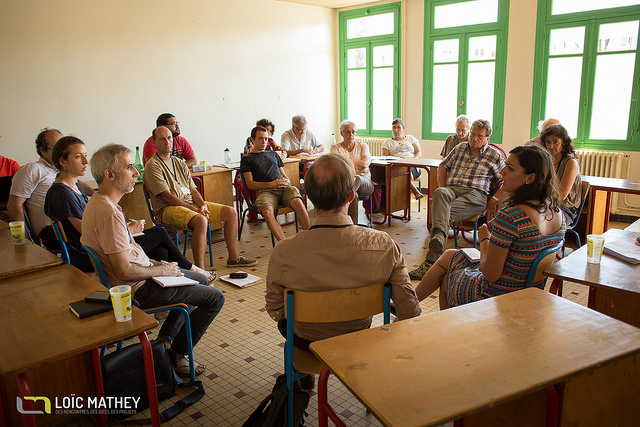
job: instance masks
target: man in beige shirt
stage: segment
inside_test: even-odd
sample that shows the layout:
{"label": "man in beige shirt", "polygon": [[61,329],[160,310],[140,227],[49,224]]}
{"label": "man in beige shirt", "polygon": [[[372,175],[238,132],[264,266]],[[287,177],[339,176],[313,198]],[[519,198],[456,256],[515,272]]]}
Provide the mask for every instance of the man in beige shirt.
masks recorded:
{"label": "man in beige shirt", "polygon": [[[307,173],[304,184],[308,195],[315,207],[316,218],[310,230],[300,232],[294,236],[279,242],[272,252],[267,275],[266,309],[273,320],[277,321],[280,331],[285,335],[286,323],[284,316],[284,288],[312,291],[360,287],[382,282],[391,282],[391,294],[399,320],[421,315],[421,308],[409,278],[404,258],[398,246],[387,233],[354,225],[348,214],[349,203],[356,197],[353,188],[354,176],[353,167],[342,155],[328,154],[315,161]],[[371,325],[371,317],[349,322],[318,324],[295,323],[296,345],[303,348],[313,341],[367,328]]]}
{"label": "man in beige shirt", "polygon": [[207,226],[209,222],[224,222],[224,236],[228,252],[227,267],[249,267],[257,264],[256,260],[239,255],[237,248],[237,214],[233,207],[210,202],[205,202],[193,183],[190,172],[184,160],[171,155],[173,140],[172,133],[165,127],[161,126],[154,129],[152,135],[157,151],[146,163],[144,177],[144,184],[151,197],[151,202],[156,216],[161,222],[192,231],[191,239],[194,264],[203,269],[204,265]]}

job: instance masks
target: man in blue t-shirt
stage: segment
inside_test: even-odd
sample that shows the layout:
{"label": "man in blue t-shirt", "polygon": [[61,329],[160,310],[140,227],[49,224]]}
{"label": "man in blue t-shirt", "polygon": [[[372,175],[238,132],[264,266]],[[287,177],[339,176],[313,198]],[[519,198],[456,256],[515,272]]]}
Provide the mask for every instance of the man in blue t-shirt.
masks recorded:
{"label": "man in blue t-shirt", "polygon": [[257,190],[256,207],[265,219],[270,230],[277,240],[282,240],[285,236],[281,227],[275,217],[275,211],[279,205],[287,206],[296,212],[299,223],[303,230],[308,230],[310,226],[310,220],[298,188],[292,185],[283,168],[284,165],[278,153],[273,151],[265,151],[269,135],[267,129],[261,126],[255,126],[251,132],[251,141],[253,145],[253,151],[242,157],[240,171],[243,175],[247,188],[253,190]]}

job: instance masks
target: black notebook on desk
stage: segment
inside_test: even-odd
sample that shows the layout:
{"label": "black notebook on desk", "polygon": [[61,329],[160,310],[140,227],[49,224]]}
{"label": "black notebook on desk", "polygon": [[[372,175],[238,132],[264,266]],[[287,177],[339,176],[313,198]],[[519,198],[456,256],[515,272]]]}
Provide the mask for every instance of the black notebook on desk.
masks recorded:
{"label": "black notebook on desk", "polygon": [[82,319],[91,316],[102,313],[112,310],[112,303],[96,302],[91,302],[83,300],[69,303],[69,308],[71,312],[75,314],[78,318]]}

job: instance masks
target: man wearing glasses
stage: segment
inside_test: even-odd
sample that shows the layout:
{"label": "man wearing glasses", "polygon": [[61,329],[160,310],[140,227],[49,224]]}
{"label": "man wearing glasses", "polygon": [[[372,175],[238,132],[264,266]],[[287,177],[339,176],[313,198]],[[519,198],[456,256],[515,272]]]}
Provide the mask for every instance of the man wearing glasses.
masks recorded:
{"label": "man wearing glasses", "polygon": [[322,145],[318,145],[316,138],[310,131],[306,129],[307,121],[305,117],[301,115],[297,115],[292,118],[292,129],[288,130],[281,135],[281,147],[286,150],[288,156],[293,156],[302,153],[310,154],[315,154],[324,150]]}
{"label": "man wearing glasses", "polygon": [[[173,147],[171,155],[185,160],[187,167],[191,168],[192,166],[197,164],[197,160],[193,149],[188,141],[184,137],[180,136],[180,130],[179,123],[174,115],[170,113],[163,113],[156,119],[156,127],[164,126],[171,131],[173,138]],[[155,154],[157,150],[152,137],[149,137],[144,145],[143,152],[143,165]]]}
{"label": "man wearing glasses", "polygon": [[437,179],[439,188],[435,190],[433,197],[431,221],[432,225],[429,243],[428,252],[422,264],[410,273],[410,277],[415,280],[420,280],[433,264],[442,254],[446,246],[449,222],[463,220],[480,214],[486,209],[488,221],[494,216],[497,209],[497,205],[502,192],[499,187],[494,195],[490,196],[491,187],[496,189],[501,178],[500,172],[505,165],[505,160],[500,152],[488,144],[492,129],[490,123],[486,120],[476,120],[472,125],[468,141],[458,144],[444,159],[438,168]]}

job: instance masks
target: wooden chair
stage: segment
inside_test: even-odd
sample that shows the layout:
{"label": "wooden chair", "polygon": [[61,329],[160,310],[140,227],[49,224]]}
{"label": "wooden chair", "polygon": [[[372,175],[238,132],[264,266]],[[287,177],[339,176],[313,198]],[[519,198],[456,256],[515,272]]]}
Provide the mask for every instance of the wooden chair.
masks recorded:
{"label": "wooden chair", "polygon": [[327,426],[327,416],[338,426],[344,425],[327,401],[327,383],[329,371],[312,353],[294,346],[294,322],[301,322],[320,323],[349,321],[368,317],[383,312],[385,325],[390,322],[390,307],[391,285],[387,283],[378,283],[358,288],[344,289],[338,289],[316,292],[285,289],[285,315],[287,323],[287,334],[284,351],[285,361],[285,370],[288,392],[288,422],[290,427],[292,423],[293,401],[293,382],[306,375],[320,373],[320,378],[318,387],[319,426]]}
{"label": "wooden chair", "polygon": [[[193,382],[195,379],[195,367],[193,357],[193,349],[191,329],[190,318],[187,304],[180,303],[145,309],[144,310],[145,313],[150,314],[167,311],[176,310],[182,313],[184,317],[184,321],[186,332],[187,346],[190,369],[190,377]],[[101,262],[95,251],[90,247],[82,244],[82,247],[89,255],[95,270],[98,274],[101,283],[108,289],[110,288],[107,277]],[[117,345],[119,350],[122,345],[122,341]]]}
{"label": "wooden chair", "polygon": [[[239,233],[238,239],[240,240],[247,212],[252,210],[257,212],[257,208],[254,203],[254,201],[247,186],[242,172],[238,171],[238,176],[240,177],[241,187],[241,198],[247,202],[247,208],[242,210],[242,214],[240,222]],[[299,231],[297,213],[293,210],[287,207],[281,205],[275,210],[274,215],[276,219],[279,214],[293,212],[295,217],[294,221],[296,228],[296,233]],[[275,246],[275,239],[272,233],[271,233],[272,246]],[[280,225],[287,225],[293,222],[287,222]],[[242,207],[242,202],[240,201],[238,206]]]}
{"label": "wooden chair", "polygon": [[40,240],[38,235],[35,232],[33,228],[29,219],[29,217],[25,208],[23,208],[23,213],[25,225],[25,228],[29,235],[29,236],[33,243],[37,245],[42,246],[42,244]]}
{"label": "wooden chair", "polygon": [[525,286],[526,288],[533,286],[533,284],[542,280],[541,289],[545,287],[547,277],[543,275],[544,270],[548,267],[555,261],[557,252],[561,250],[564,244],[564,239],[554,246],[545,249],[539,253],[532,264],[528,274]]}
{"label": "wooden chair", "polygon": [[61,248],[61,257],[65,265],[66,264],[70,264],[70,258],[69,253],[67,247],[67,238],[61,223],[60,220],[56,222],[52,221],[52,226],[57,238]]}
{"label": "wooden chair", "polygon": [[[180,247],[179,240],[179,236],[178,231],[185,231],[185,240],[183,248],[183,256],[186,256],[186,252],[188,244],[190,229],[181,229],[177,227],[159,222],[154,214],[151,204],[151,195],[150,195],[143,183],[143,191],[146,204],[148,209],[149,215],[151,217],[152,221],[156,227],[162,227],[173,233],[175,237],[176,244],[178,248]],[[207,224],[207,241],[209,248],[210,267],[214,267],[213,266],[212,243],[210,226],[211,225]]]}

